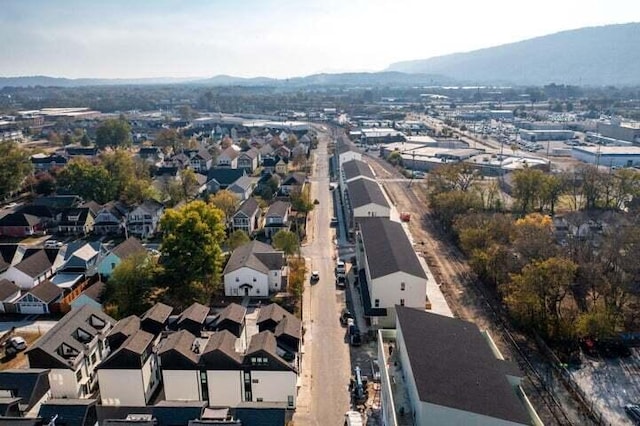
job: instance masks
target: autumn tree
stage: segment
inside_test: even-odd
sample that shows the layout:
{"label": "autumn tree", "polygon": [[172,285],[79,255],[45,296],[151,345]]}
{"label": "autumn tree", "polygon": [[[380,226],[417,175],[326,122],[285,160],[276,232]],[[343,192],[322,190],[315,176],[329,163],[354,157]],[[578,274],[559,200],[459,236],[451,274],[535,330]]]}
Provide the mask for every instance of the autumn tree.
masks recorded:
{"label": "autumn tree", "polygon": [[290,194],[290,199],[293,210],[294,210],[300,213],[306,214],[313,210],[314,205],[310,198],[310,190],[309,186],[305,186],[305,188],[301,190],[299,189],[294,189]]}
{"label": "autumn tree", "polygon": [[96,145],[102,149],[108,147],[126,147],[130,146],[132,142],[131,133],[131,126],[123,117],[116,119],[107,119],[99,125],[96,131]]}
{"label": "autumn tree", "polygon": [[541,170],[526,167],[524,168],[513,172],[513,186],[512,195],[519,207],[519,211],[523,214],[530,212],[535,209],[537,204],[540,201],[545,175]]}
{"label": "autumn tree", "polygon": [[238,198],[234,194],[227,190],[219,190],[216,194],[209,197],[209,202],[214,206],[223,212],[227,221],[231,220],[231,218],[238,208],[239,202]]}
{"label": "autumn tree", "polygon": [[157,146],[162,148],[165,153],[176,152],[184,145],[184,138],[180,135],[176,129],[167,128],[163,128],[156,136],[154,143]]}
{"label": "autumn tree", "polygon": [[511,313],[525,326],[540,333],[543,337],[564,338],[573,335],[572,324],[578,314],[576,309],[567,309],[566,304],[570,304],[571,288],[574,281],[577,266],[571,261],[565,258],[553,257],[542,261],[534,262],[525,266],[521,273],[512,275],[512,281],[505,289],[504,299]]}
{"label": "autumn tree", "polygon": [[431,193],[435,195],[445,192],[454,191],[460,191],[465,192],[470,190],[478,179],[478,172],[466,163],[452,163],[439,166],[429,173],[428,177],[428,181]]}
{"label": "autumn tree", "polygon": [[92,200],[102,204],[115,199],[117,194],[117,185],[107,170],[102,165],[94,164],[83,158],[77,158],[71,160],[58,175],[57,179],[59,188],[64,188],[71,193],[78,195],[86,200]]}
{"label": "autumn tree", "polygon": [[221,247],[225,239],[224,213],[213,205],[197,200],[178,208],[167,210],[161,220],[161,227],[163,231],[162,248],[162,264],[164,268],[164,282],[167,287],[167,298],[177,306],[182,307],[190,305],[194,300],[206,304],[219,286],[223,264],[223,255]]}
{"label": "autumn tree", "polygon": [[515,221],[515,231],[512,246],[518,254],[523,262],[527,263],[534,261],[543,260],[553,256],[557,253],[554,237],[554,231],[553,222],[550,216],[545,215],[538,213],[533,213]]}
{"label": "autumn tree", "polygon": [[30,161],[28,152],[17,145],[17,143],[10,141],[4,141],[0,143],[0,196],[4,197],[8,197],[15,191],[19,190],[25,178],[30,174],[33,169],[32,165]]}

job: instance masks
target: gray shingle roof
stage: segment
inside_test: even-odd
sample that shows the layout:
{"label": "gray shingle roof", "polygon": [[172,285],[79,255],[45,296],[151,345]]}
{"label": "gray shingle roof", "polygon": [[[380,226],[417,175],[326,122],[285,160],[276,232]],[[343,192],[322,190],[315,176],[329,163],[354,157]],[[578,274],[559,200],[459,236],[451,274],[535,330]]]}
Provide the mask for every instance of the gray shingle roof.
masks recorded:
{"label": "gray shingle roof", "polygon": [[232,254],[222,274],[227,274],[243,267],[247,267],[267,274],[269,271],[281,269],[284,264],[284,252],[273,249],[270,245],[254,240],[237,248]]}
{"label": "gray shingle roof", "polygon": [[36,225],[40,223],[40,218],[29,214],[21,213],[12,213],[5,216],[0,219],[0,226],[5,227],[15,226],[26,227],[31,227]]}
{"label": "gray shingle roof", "polygon": [[236,338],[232,333],[227,330],[222,330],[216,332],[211,336],[202,352],[204,358],[211,358],[209,355],[214,352],[219,352],[225,355],[230,360],[238,365],[240,365],[242,361],[242,354],[235,351],[235,344]]}
{"label": "gray shingle roof", "polygon": [[274,333],[277,338],[284,335],[293,337],[299,340],[301,339],[301,333],[302,329],[301,325],[301,321],[293,315],[289,315],[281,320],[276,327]]}
{"label": "gray shingle roof", "polygon": [[6,279],[0,279],[0,301],[3,301],[9,297],[20,291],[20,289],[17,285]]}
{"label": "gray shingle roof", "polygon": [[179,324],[183,321],[188,319],[195,322],[200,324],[204,323],[206,317],[209,313],[210,309],[208,307],[196,302],[195,302],[184,310],[179,317],[177,322]]}
{"label": "gray shingle roof", "polygon": [[355,159],[350,161],[343,163],[342,167],[344,175],[346,180],[348,180],[359,177],[366,177],[372,179],[376,179],[371,168],[367,163]]}
{"label": "gray shingle roof", "polygon": [[31,289],[29,292],[31,294],[43,302],[47,304],[54,301],[58,298],[63,294],[63,290],[48,280],[45,280],[40,283]]}
{"label": "gray shingle roof", "polygon": [[176,351],[182,355],[194,364],[197,364],[199,360],[199,354],[197,354],[192,350],[195,339],[195,336],[186,330],[181,330],[174,333],[172,333],[164,340],[163,340],[159,346],[158,353],[161,357],[171,351]]}
{"label": "gray shingle roof", "polygon": [[[61,319],[44,335],[39,339],[27,351],[28,354],[39,349],[61,365],[71,366],[70,359],[62,356],[57,350],[64,344],[82,354],[85,350],[85,345],[74,337],[74,333],[79,329],[94,336],[102,332],[102,330],[108,330],[116,321],[100,310],[88,305],[84,305],[77,309],[72,310]],[[39,365],[33,365],[31,357],[28,357],[31,367],[39,367]],[[101,329],[98,322],[102,322],[105,324]]]}
{"label": "gray shingle roof", "polygon": [[408,238],[401,224],[385,218],[367,218],[357,221],[364,247],[369,268],[372,279],[382,277],[400,271],[426,280],[426,275]]}
{"label": "gray shingle roof", "polygon": [[131,315],[117,321],[108,334],[109,337],[115,336],[119,334],[129,337],[137,332],[140,328],[140,318],[135,315]]}
{"label": "gray shingle roof", "polygon": [[427,312],[412,308],[396,306],[397,317],[404,341],[404,345],[410,364],[418,394],[422,401],[522,424],[530,424],[531,420],[508,380],[505,373],[512,370],[511,363],[497,359],[476,325],[472,323]]}
{"label": "gray shingle roof", "polygon": [[45,272],[53,266],[45,250],[40,250],[24,260],[16,265],[15,264],[15,268],[26,274],[30,277],[34,278],[39,276]]}
{"label": "gray shingle roof", "polygon": [[237,210],[234,216],[239,213],[243,214],[247,217],[253,216],[259,209],[259,205],[257,201],[252,197],[245,200],[240,206]]}
{"label": "gray shingle roof", "polygon": [[231,304],[224,308],[220,313],[218,317],[218,321],[228,320],[240,324],[243,322],[246,311],[246,308],[240,305],[235,303],[231,303]]}
{"label": "gray shingle roof", "polygon": [[290,203],[278,200],[269,206],[266,216],[284,217],[287,212],[290,208]]}
{"label": "gray shingle roof", "polygon": [[276,303],[271,303],[271,304],[261,307],[259,311],[258,316],[256,323],[259,324],[267,320],[271,320],[277,323],[283,319],[289,317],[295,318],[291,313],[286,310]]}
{"label": "gray shingle roof", "polygon": [[145,312],[141,318],[142,322],[147,319],[152,320],[159,323],[165,323],[173,311],[173,307],[167,305],[162,303],[157,303]]}
{"label": "gray shingle roof", "polygon": [[123,260],[134,254],[138,253],[142,253],[147,252],[145,248],[136,237],[129,237],[129,238],[112,249],[112,253],[122,260]]}
{"label": "gray shingle roof", "polygon": [[348,182],[347,187],[349,200],[352,208],[362,207],[368,204],[375,204],[389,208],[390,207],[378,183],[367,179],[358,179],[354,181]]}

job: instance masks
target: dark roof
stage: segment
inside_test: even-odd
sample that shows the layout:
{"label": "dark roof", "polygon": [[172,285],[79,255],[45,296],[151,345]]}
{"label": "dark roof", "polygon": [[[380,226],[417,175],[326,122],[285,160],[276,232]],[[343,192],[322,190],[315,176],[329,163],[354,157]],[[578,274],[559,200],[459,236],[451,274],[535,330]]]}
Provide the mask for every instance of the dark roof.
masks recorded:
{"label": "dark roof", "polygon": [[299,340],[301,339],[302,325],[300,320],[294,316],[290,315],[282,319],[278,324],[275,329],[274,333],[277,338],[284,336],[289,336]]}
{"label": "dark roof", "polygon": [[387,308],[374,307],[372,302],[368,284],[367,283],[366,272],[364,268],[358,272],[358,281],[360,290],[360,296],[363,304],[364,314],[366,317],[385,316],[387,315]]}
{"label": "dark roof", "polygon": [[405,367],[405,371],[412,371],[418,394],[421,401],[523,424],[530,424],[530,418],[506,376],[508,362],[497,359],[475,324],[458,319],[443,316],[408,307],[396,306],[398,325],[402,332],[403,344],[409,360],[410,368]]}
{"label": "dark roof", "polygon": [[355,159],[350,161],[343,163],[342,168],[344,174],[345,180],[349,180],[353,178],[362,177],[366,177],[372,179],[376,179],[371,168],[367,163]]}
{"label": "dark roof", "polygon": [[11,390],[14,396],[21,398],[21,407],[25,412],[30,409],[49,391],[50,387],[48,375],[49,370],[45,369],[27,368],[22,369],[12,369],[0,371],[0,390]]}
{"label": "dark roof", "polygon": [[253,159],[257,158],[260,153],[256,148],[252,147],[249,150],[241,152],[239,155],[242,156],[246,156]]}
{"label": "dark roof", "polygon": [[40,406],[38,416],[42,418],[45,424],[57,415],[55,425],[93,426],[97,423],[96,399],[49,399]]}
{"label": "dark roof", "polygon": [[[81,354],[86,350],[85,345],[74,337],[74,333],[80,329],[94,337],[106,329],[108,325],[113,325],[116,321],[100,310],[88,305],[84,305],[77,309],[73,309],[62,318],[45,334],[36,341],[26,352],[29,357],[29,366],[43,368],[67,368],[74,369],[74,358],[64,358],[58,350],[63,344]],[[45,358],[42,354],[47,354]]]}
{"label": "dark roof", "polygon": [[102,205],[94,201],[89,201],[82,203],[80,207],[84,208],[88,208],[93,214],[95,216],[102,209]]}
{"label": "dark roof", "polygon": [[256,240],[253,240],[237,248],[232,253],[224,269],[223,274],[227,274],[243,267],[247,267],[266,274],[270,271],[281,269],[284,264],[284,253],[275,249],[271,246]]}
{"label": "dark roof", "polygon": [[400,271],[427,280],[425,272],[401,224],[385,218],[367,218],[358,221],[361,236],[372,280],[381,277]]}
{"label": "dark roof", "polygon": [[42,419],[38,418],[14,417],[0,417],[0,426],[42,426]]}
{"label": "dark roof", "polygon": [[10,281],[6,279],[0,279],[0,302],[15,294],[15,293],[20,291],[20,289],[17,285]]}
{"label": "dark roof", "polygon": [[116,350],[110,353],[108,357],[101,362],[97,368],[102,369],[140,369],[144,360],[143,354],[150,349],[154,338],[152,334],[142,330],[138,330],[127,338]]}
{"label": "dark roof", "polygon": [[246,311],[246,308],[240,305],[235,303],[231,303],[231,304],[224,308],[220,313],[218,317],[218,322],[226,320],[227,321],[231,321],[240,324],[243,322]]}
{"label": "dark roof", "polygon": [[246,217],[250,217],[256,213],[259,209],[259,205],[257,201],[253,197],[249,197],[242,203],[234,214],[234,216],[239,213],[243,213]]}
{"label": "dark roof", "polygon": [[20,410],[19,409],[19,404],[22,398],[14,397],[16,398],[8,397],[0,397],[0,418],[7,417],[11,416],[9,414],[14,414],[18,415]]}
{"label": "dark roof", "polygon": [[112,249],[111,252],[115,255],[122,260],[127,258],[137,253],[142,253],[147,252],[145,248],[137,238],[133,237],[129,237],[129,238]]}
{"label": "dark roof", "polygon": [[212,157],[210,153],[206,150],[201,148],[196,152],[193,154],[192,158],[197,156],[206,161],[208,161],[212,159]]}
{"label": "dark roof", "polygon": [[162,303],[157,303],[146,311],[141,318],[142,321],[149,320],[154,321],[158,323],[165,323],[173,311],[173,307],[167,305]]}
{"label": "dark roof", "polygon": [[227,186],[238,180],[242,176],[246,174],[246,171],[243,169],[219,168],[213,168],[208,171],[207,177],[208,181],[214,180],[222,186]]}
{"label": "dark roof", "polygon": [[276,303],[271,303],[271,304],[261,307],[259,311],[257,320],[256,325],[268,320],[271,320],[277,323],[283,319],[289,317],[293,317],[293,315],[282,307]]}
{"label": "dark roof", "polygon": [[223,368],[225,365],[228,368],[237,368],[242,362],[242,354],[235,351],[235,344],[236,338],[229,330],[222,330],[214,333],[209,338],[205,347],[202,351],[202,359],[208,367],[216,367]]}
{"label": "dark roof", "polygon": [[286,176],[282,181],[283,186],[284,185],[303,185],[306,179],[306,175],[304,173],[296,172],[295,173],[291,173]]}
{"label": "dark roof", "polygon": [[20,245],[16,244],[0,244],[0,255],[4,261],[8,264],[11,264]]}
{"label": "dark roof", "polygon": [[278,426],[286,425],[290,418],[292,410],[287,410],[287,407],[280,404],[264,402],[242,402],[235,408],[235,416],[241,421],[243,425],[249,426],[253,425]]}
{"label": "dark roof", "polygon": [[190,320],[196,323],[203,324],[210,310],[208,307],[196,302],[195,302],[182,312],[179,317],[177,323],[179,324],[185,320]]}
{"label": "dark roof", "polygon": [[338,143],[337,150],[338,154],[341,154],[351,151],[357,152],[356,151],[353,146],[353,145],[341,141]]}
{"label": "dark roof", "polygon": [[364,206],[368,204],[377,204],[388,208],[390,207],[378,183],[367,179],[359,179],[347,183],[348,195],[351,206],[353,208]]}
{"label": "dark roof", "polygon": [[51,219],[55,217],[56,213],[49,206],[43,205],[29,204],[25,204],[18,209],[15,213],[21,213],[43,218]]}
{"label": "dark roof", "polygon": [[[75,226],[86,223],[91,215],[93,217],[93,213],[91,209],[87,207],[74,207],[72,208],[68,208],[63,211],[61,218],[58,224],[60,226]],[[71,217],[77,217],[79,218],[76,220],[72,220]]]}
{"label": "dark roof", "polygon": [[108,338],[118,335],[122,335],[128,338],[137,332],[140,328],[140,318],[135,315],[131,315],[118,321],[113,327],[108,334]]}
{"label": "dark roof", "polygon": [[290,208],[290,203],[278,200],[269,206],[266,216],[271,216],[284,217],[287,212]]}
{"label": "dark roof", "polygon": [[159,425],[188,425],[189,421],[200,418],[206,406],[208,405],[206,401],[161,401],[153,407],[153,415],[157,420]]}
{"label": "dark roof", "polygon": [[133,426],[156,426],[153,421],[146,422],[134,421],[128,422],[124,420],[128,415],[135,414],[151,414],[153,407],[151,406],[124,406],[120,405],[116,406],[102,405],[101,404],[97,406],[98,421],[100,425],[105,426],[109,425],[114,426],[132,425]]}
{"label": "dark roof", "polygon": [[63,290],[48,280],[44,280],[29,291],[29,293],[43,302],[48,304],[56,300],[63,294]]}
{"label": "dark roof", "polygon": [[45,250],[38,250],[37,252],[27,258],[16,265],[15,264],[15,268],[33,278],[37,277],[44,273],[52,267],[52,263],[49,258]]}
{"label": "dark roof", "polygon": [[84,290],[81,294],[86,296],[100,303],[102,302],[102,298],[106,285],[103,281],[98,281],[93,284]]}
{"label": "dark roof", "polygon": [[251,355],[261,352],[268,354],[274,362],[267,367],[270,369],[284,368],[286,370],[295,370],[295,368],[281,357],[278,353],[277,346],[277,341],[275,336],[272,332],[267,330],[251,336],[251,339],[244,358],[244,362],[247,363],[252,358]]}
{"label": "dark roof", "polygon": [[21,227],[32,227],[40,223],[40,218],[29,214],[19,213],[11,213],[1,218],[0,219],[0,227],[10,227],[14,226]]}
{"label": "dark roof", "polygon": [[[194,343],[197,339],[193,334],[186,330],[181,330],[174,333],[172,333],[159,344],[158,351],[158,355],[163,359],[163,366],[168,369],[172,369],[172,362],[178,362],[171,352],[174,351],[181,355],[190,362],[194,366],[199,362],[199,354],[194,351]],[[168,356],[170,356],[169,362],[165,362]]]}
{"label": "dark roof", "polygon": [[151,214],[154,214],[164,208],[164,205],[161,203],[152,199],[147,199],[141,203],[136,206],[132,211],[136,209],[140,209]]}
{"label": "dark roof", "polygon": [[77,206],[83,201],[80,197],[76,195],[54,195],[48,196],[39,197],[33,200],[32,204],[37,205],[41,205],[58,209],[59,208],[64,208]]}

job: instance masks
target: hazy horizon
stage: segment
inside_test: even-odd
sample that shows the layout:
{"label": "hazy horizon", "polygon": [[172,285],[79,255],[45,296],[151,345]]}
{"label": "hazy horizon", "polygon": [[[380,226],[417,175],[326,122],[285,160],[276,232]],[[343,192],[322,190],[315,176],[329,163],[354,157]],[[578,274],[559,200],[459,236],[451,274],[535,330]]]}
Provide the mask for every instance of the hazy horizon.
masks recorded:
{"label": "hazy horizon", "polygon": [[247,0],[243,2],[194,0],[189,2],[169,0],[127,2],[119,0],[96,4],[80,0],[45,1],[3,0],[0,18],[0,34],[3,44],[0,77],[41,75],[70,78],[207,78],[218,75],[284,78],[302,76],[325,72],[380,72],[393,62],[420,59],[495,46],[572,29],[640,21],[640,4],[630,4],[625,0],[555,1],[541,0],[527,10],[519,3],[491,0],[480,3],[454,0],[441,4],[426,4],[418,0],[355,0],[347,2],[336,0],[310,0],[300,4],[291,0]]}

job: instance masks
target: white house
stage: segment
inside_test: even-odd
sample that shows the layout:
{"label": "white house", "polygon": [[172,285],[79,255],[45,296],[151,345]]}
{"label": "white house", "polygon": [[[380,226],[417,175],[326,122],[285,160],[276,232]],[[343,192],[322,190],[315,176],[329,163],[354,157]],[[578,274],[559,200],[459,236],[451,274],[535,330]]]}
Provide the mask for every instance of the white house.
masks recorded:
{"label": "white house", "polygon": [[336,170],[340,170],[343,164],[346,162],[354,160],[362,160],[362,154],[355,150],[354,146],[341,142],[337,146],[335,157],[337,161],[336,162]]}
{"label": "white house", "polygon": [[243,175],[230,185],[226,188],[230,192],[240,200],[242,201],[248,199],[251,195],[255,187],[255,178],[245,175]]}
{"label": "white house", "polygon": [[350,228],[353,228],[355,222],[358,218],[377,217],[390,218],[391,208],[380,186],[377,182],[367,179],[357,179],[350,182],[346,185],[347,190],[345,200],[348,207],[350,224]]}
{"label": "white house", "polygon": [[232,217],[232,226],[233,230],[241,230],[250,235],[259,228],[260,214],[260,208],[255,198],[249,197],[239,207]]}
{"label": "white house", "polygon": [[23,290],[28,290],[52,276],[53,272],[53,264],[45,250],[39,250],[15,265],[11,265],[7,270],[0,275],[0,279],[5,279],[16,284]]}
{"label": "white house", "polygon": [[72,310],[61,319],[44,335],[33,344],[26,352],[30,368],[45,368],[50,370],[49,376],[52,398],[86,398],[91,396],[97,383],[95,368],[109,353],[109,347],[105,339],[115,321],[101,310],[85,305],[76,310]]}
{"label": "white house", "polygon": [[237,145],[232,145],[222,151],[218,156],[216,166],[222,168],[229,168],[236,169],[238,166],[238,158],[240,149]]}
{"label": "white house", "polygon": [[290,225],[289,220],[289,216],[291,208],[291,204],[290,203],[279,200],[270,205],[265,216],[265,222],[264,226],[265,230],[265,237],[270,238],[281,230],[288,230]]}
{"label": "white house", "polygon": [[164,210],[164,205],[153,200],[146,200],[127,215],[127,229],[129,234],[138,236],[142,238],[146,238],[153,235],[158,230],[159,222]]}
{"label": "white house", "polygon": [[398,305],[426,309],[426,300],[427,276],[401,224],[385,218],[369,218],[359,220],[356,241],[356,254],[358,267],[363,270],[366,283],[362,282],[360,286],[366,316],[370,317],[372,324],[377,327],[393,327],[395,322],[394,306]]}
{"label": "white house", "polygon": [[381,399],[383,422],[388,425],[397,425],[402,415],[405,423],[422,426],[452,425],[456,426],[471,425],[492,426],[543,425],[520,386],[522,374],[515,363],[506,361],[487,333],[481,333],[475,324],[461,320],[405,307],[397,307],[397,321],[395,330],[378,330],[378,360],[381,367]]}
{"label": "white house", "polygon": [[223,272],[224,280],[225,295],[234,296],[269,297],[270,293],[286,290],[286,264],[283,252],[274,249],[269,245],[254,240],[234,250]]}
{"label": "white house", "polygon": [[101,401],[103,405],[145,406],[160,383],[160,372],[156,353],[153,352],[153,343],[155,336],[145,331],[139,329],[133,333],[117,348],[111,348],[111,353],[98,365],[97,370]]}

